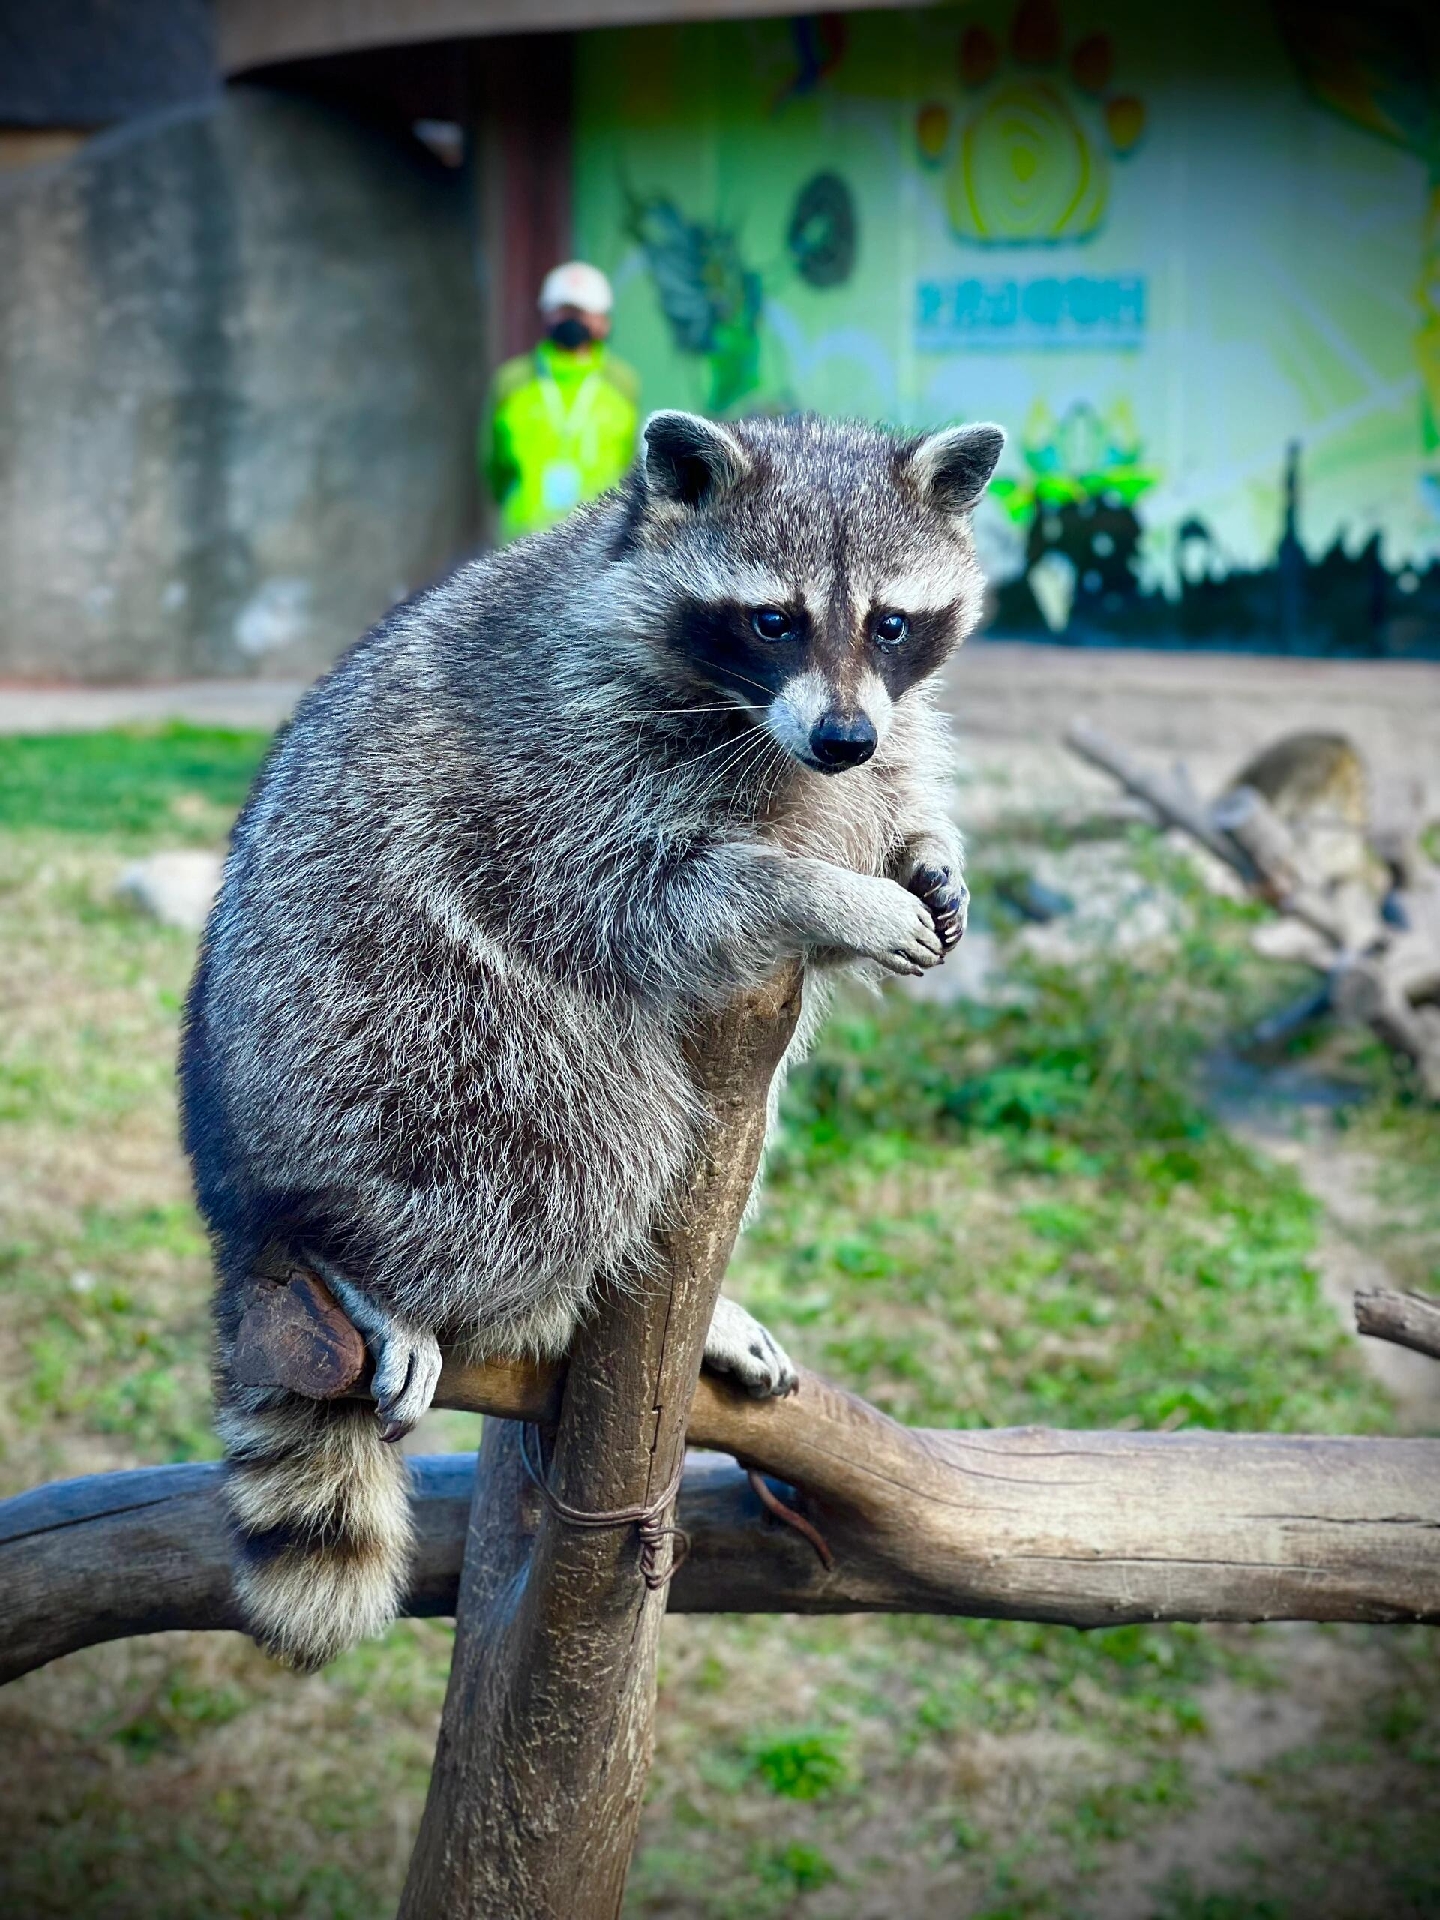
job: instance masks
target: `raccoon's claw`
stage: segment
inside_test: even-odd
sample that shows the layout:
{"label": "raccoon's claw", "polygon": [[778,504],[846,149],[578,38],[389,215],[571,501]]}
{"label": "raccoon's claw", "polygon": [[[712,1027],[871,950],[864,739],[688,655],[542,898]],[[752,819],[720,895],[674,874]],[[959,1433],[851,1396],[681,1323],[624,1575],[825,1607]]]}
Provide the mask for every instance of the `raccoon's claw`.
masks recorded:
{"label": "raccoon's claw", "polygon": [[717,1302],[704,1351],[704,1365],[714,1371],[728,1373],[754,1398],[780,1397],[796,1391],[799,1376],[793,1363],[768,1330],[740,1305],[722,1296]]}
{"label": "raccoon's claw", "polygon": [[439,1345],[433,1333],[405,1324],[351,1283],[327,1267],[322,1271],[326,1283],[367,1343],[374,1365],[371,1389],[375,1401],[382,1442],[393,1443],[405,1437],[428,1411],[439,1379],[441,1360]]}
{"label": "raccoon's claw", "polygon": [[930,910],[943,950],[948,953],[958,944],[966,929],[970,895],[966,884],[947,867],[920,865],[910,877],[906,885]]}
{"label": "raccoon's claw", "polygon": [[380,1438],[389,1444],[400,1440],[414,1428],[429,1408],[439,1379],[441,1360],[439,1344],[431,1333],[396,1327],[380,1346],[372,1387],[381,1424]]}

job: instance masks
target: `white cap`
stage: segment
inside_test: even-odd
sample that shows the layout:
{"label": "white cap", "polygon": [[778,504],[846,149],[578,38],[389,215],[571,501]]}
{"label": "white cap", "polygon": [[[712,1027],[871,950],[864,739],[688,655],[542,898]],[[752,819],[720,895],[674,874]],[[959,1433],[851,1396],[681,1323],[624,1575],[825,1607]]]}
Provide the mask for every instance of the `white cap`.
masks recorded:
{"label": "white cap", "polygon": [[572,261],[556,267],[547,274],[540,292],[538,305],[542,315],[566,307],[574,307],[582,312],[609,314],[613,305],[612,289],[606,276],[598,268],[581,261]]}

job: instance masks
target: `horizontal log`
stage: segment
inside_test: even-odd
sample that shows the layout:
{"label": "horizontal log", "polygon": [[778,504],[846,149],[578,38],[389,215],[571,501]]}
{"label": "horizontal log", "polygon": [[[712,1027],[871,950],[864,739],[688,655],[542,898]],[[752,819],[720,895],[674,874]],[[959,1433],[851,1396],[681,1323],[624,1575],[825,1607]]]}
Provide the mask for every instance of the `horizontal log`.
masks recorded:
{"label": "horizontal log", "polygon": [[[809,1374],[796,1395],[781,1402],[748,1402],[703,1377],[690,1436],[763,1467],[823,1534],[834,1560],[828,1571],[807,1540],[767,1512],[739,1465],[692,1454],[678,1511],[692,1548],[671,1589],[670,1606],[684,1612],[921,1612],[1019,1618],[1089,1627],[1148,1620],[1271,1620],[1440,1621],[1440,1441],[1177,1433],[1091,1433],[1050,1430],[911,1430]],[[0,1505],[0,1680],[101,1640],[178,1628],[236,1628],[217,1465],[199,1464],[106,1475],[44,1487]],[[409,1612],[445,1616],[453,1610],[475,1460],[459,1454],[413,1460],[419,1550]],[[512,1413],[542,1412],[555,1376],[511,1367],[496,1370]],[[487,1369],[447,1368],[442,1397],[472,1407],[483,1398]]]}

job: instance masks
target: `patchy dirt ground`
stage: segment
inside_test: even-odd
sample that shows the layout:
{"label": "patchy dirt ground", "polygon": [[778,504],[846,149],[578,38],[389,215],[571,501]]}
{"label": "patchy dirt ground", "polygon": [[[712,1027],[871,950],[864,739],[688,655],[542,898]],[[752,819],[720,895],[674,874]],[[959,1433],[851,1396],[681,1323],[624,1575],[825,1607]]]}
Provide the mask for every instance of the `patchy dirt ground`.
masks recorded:
{"label": "patchy dirt ground", "polygon": [[962,748],[962,819],[977,837],[1007,813],[1042,813],[1061,820],[1115,804],[1116,789],[1106,777],[1081,763],[1062,744],[1066,725],[1082,717],[1161,767],[1183,759],[1202,795],[1215,794],[1253,753],[1283,733],[1310,729],[1350,736],[1369,764],[1377,820],[1408,812],[1428,790],[1430,817],[1440,816],[1440,664],[1344,661],[1050,647],[980,641],[961,650],[946,671],[946,698]]}

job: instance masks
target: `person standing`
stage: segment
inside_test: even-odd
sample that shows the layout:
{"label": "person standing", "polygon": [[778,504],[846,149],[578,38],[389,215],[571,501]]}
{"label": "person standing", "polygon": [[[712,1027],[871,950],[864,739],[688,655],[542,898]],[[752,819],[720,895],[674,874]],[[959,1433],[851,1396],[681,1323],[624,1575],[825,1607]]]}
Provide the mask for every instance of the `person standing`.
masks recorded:
{"label": "person standing", "polygon": [[606,275],[588,263],[573,261],[552,269],[542,285],[538,304],[545,332],[533,350],[502,365],[494,380],[481,434],[480,465],[499,508],[499,537],[503,542],[556,525],[579,503],[596,497],[618,482],[634,458],[639,422],[637,374],[608,350],[613,297]]}

